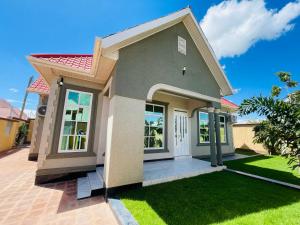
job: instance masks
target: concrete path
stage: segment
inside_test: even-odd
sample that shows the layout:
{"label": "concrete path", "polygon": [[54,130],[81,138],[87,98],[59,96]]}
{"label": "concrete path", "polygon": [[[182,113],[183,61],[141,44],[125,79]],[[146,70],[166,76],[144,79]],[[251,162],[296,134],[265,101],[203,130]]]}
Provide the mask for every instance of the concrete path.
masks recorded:
{"label": "concrete path", "polygon": [[47,225],[54,224],[58,225],[62,224],[69,225],[91,225],[95,224],[106,225],[113,225],[118,224],[109,206],[101,196],[94,197],[82,200],[76,200],[76,180],[48,184],[38,186],[34,185],[34,181],[36,168],[36,162],[27,161],[28,153],[29,148],[25,148],[18,151],[5,155],[0,155],[0,224],[11,225],[11,224],[34,225],[40,224]]}

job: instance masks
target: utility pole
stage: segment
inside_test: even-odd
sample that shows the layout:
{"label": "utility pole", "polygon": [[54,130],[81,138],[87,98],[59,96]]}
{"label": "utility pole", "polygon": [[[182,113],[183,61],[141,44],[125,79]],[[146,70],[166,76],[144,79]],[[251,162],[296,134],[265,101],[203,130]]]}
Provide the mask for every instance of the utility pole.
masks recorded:
{"label": "utility pole", "polygon": [[19,118],[22,119],[23,114],[27,99],[28,93],[27,89],[28,89],[32,82],[33,78],[33,76],[30,76],[26,90],[22,105],[22,107]]}

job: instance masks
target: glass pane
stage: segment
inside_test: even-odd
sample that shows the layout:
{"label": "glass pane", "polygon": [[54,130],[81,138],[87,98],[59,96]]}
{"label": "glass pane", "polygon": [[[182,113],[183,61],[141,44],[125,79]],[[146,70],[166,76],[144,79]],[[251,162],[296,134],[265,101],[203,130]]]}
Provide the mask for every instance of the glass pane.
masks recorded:
{"label": "glass pane", "polygon": [[64,123],[64,127],[63,134],[66,135],[73,135],[75,132],[75,126],[76,122],[72,121],[67,121]]}
{"label": "glass pane", "polygon": [[87,131],[87,122],[77,122],[77,126],[76,133],[78,135],[86,135]]}
{"label": "glass pane", "polygon": [[157,113],[163,113],[163,110],[164,108],[160,106],[154,106],[154,112]]}
{"label": "glass pane", "polygon": [[75,140],[74,149],[78,149],[76,150],[80,149],[80,142],[81,136],[75,136]]}
{"label": "glass pane", "polygon": [[148,125],[154,126],[156,121],[157,121],[157,117],[152,115],[146,115],[145,118],[145,124]]}
{"label": "glass pane", "polygon": [[163,145],[162,138],[158,136],[156,137],[149,137],[149,148],[161,148]]}
{"label": "glass pane", "polygon": [[145,126],[144,132],[144,136],[149,136],[149,127],[147,126]]}
{"label": "glass pane", "polygon": [[154,120],[152,124],[151,125],[151,126],[155,126],[162,127],[164,122],[163,117],[154,117]]}
{"label": "glass pane", "polygon": [[206,113],[199,113],[199,116],[200,120],[204,120],[208,121],[208,114]]}
{"label": "glass pane", "polygon": [[80,139],[80,149],[87,149],[86,146],[86,136],[81,136]]}
{"label": "glass pane", "polygon": [[70,91],[68,95],[68,99],[67,104],[70,105],[78,105],[79,94],[75,92]]}
{"label": "glass pane", "polygon": [[145,110],[149,112],[153,112],[153,105],[146,104],[146,109]]}
{"label": "glass pane", "polygon": [[76,119],[76,121],[88,122],[89,120],[89,108],[87,107],[80,107],[77,114]]}
{"label": "glass pane", "polygon": [[66,110],[65,116],[65,120],[68,121],[72,120],[71,119],[71,112],[73,111],[69,110]]}
{"label": "glass pane", "polygon": [[68,146],[68,150],[73,150],[74,138],[74,136],[69,136]]}
{"label": "glass pane", "polygon": [[150,127],[150,136],[162,135],[163,131],[164,130],[160,127]]}
{"label": "glass pane", "polygon": [[80,93],[80,102],[79,104],[84,106],[88,106],[90,105],[91,95],[92,94]]}
{"label": "glass pane", "polygon": [[79,111],[75,110],[72,110],[71,113],[71,120],[76,120],[77,112]]}
{"label": "glass pane", "polygon": [[220,129],[220,138],[222,143],[225,143],[226,142],[225,129],[226,128],[222,127]]}
{"label": "glass pane", "polygon": [[61,150],[66,150],[67,144],[67,140],[68,136],[64,136],[62,137],[61,146]]}
{"label": "glass pane", "polygon": [[224,116],[220,116],[220,122],[223,123],[225,122],[225,117]]}
{"label": "glass pane", "polygon": [[144,140],[144,148],[148,148],[148,143],[149,137],[145,137]]}

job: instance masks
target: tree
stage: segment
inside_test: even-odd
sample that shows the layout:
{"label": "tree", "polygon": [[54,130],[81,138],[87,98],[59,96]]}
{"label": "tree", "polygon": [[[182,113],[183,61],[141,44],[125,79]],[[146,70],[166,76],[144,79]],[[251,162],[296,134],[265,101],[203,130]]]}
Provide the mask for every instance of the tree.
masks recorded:
{"label": "tree", "polygon": [[[243,101],[239,108],[239,113],[241,116],[256,112],[259,116],[265,116],[266,120],[260,123],[254,128],[255,136],[254,142],[264,144],[267,148],[270,154],[277,153],[292,157],[289,163],[295,165],[292,167],[300,166],[300,112],[300,90],[289,92],[298,86],[298,82],[292,80],[291,74],[286,72],[279,72],[276,74],[284,85],[284,87],[272,86],[271,96],[264,96],[252,97]],[[283,91],[283,87],[287,93],[284,97],[280,97]]]}

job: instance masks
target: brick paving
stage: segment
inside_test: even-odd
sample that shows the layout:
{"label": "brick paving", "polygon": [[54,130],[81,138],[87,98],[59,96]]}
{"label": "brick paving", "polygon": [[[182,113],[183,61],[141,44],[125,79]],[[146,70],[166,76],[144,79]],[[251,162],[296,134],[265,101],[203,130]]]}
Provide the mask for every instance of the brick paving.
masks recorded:
{"label": "brick paving", "polygon": [[23,149],[9,153],[4,155],[0,155],[0,224],[10,225],[14,224],[23,225],[35,225],[39,224],[48,225],[52,224],[59,225],[82,225],[99,224],[108,225],[117,224],[112,212],[109,207],[105,202],[102,196],[98,196],[87,199],[80,200],[76,200],[76,180],[45,184],[46,185],[34,185],[34,181],[36,168],[36,162],[32,162],[27,160],[29,149],[24,147]]}

